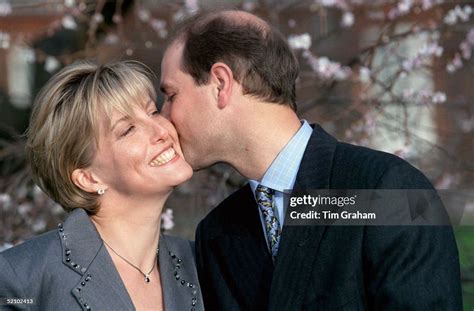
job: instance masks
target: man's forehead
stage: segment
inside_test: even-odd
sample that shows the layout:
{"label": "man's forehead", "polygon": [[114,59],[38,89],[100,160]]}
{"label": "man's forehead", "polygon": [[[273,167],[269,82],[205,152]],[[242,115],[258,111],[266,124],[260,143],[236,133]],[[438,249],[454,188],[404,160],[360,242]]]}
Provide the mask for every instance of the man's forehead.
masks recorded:
{"label": "man's forehead", "polygon": [[182,56],[184,45],[180,40],[176,40],[170,44],[166,49],[163,58],[162,62],[162,66],[164,66],[170,63],[177,64],[179,64]]}
{"label": "man's forehead", "polygon": [[171,75],[180,69],[181,58],[182,54],[182,44],[176,43],[172,43],[165,51],[162,61],[161,68],[161,80],[162,84],[167,82],[163,80],[165,80]]}

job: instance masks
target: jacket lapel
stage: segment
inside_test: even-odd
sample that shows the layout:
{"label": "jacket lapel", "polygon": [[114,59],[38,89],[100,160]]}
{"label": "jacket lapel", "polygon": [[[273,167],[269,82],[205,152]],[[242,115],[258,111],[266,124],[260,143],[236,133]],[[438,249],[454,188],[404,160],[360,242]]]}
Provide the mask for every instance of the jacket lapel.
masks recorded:
{"label": "jacket lapel", "polygon": [[[186,257],[186,255],[182,249],[173,249],[166,236],[161,235],[160,241],[159,262],[160,275],[162,282],[163,297],[165,305],[165,310],[189,310],[194,306],[198,306],[202,304],[202,300],[198,294],[199,291],[197,277],[193,272],[193,268],[194,262],[193,258]],[[195,308],[199,310],[200,307]]]}
{"label": "jacket lapel", "polygon": [[61,240],[62,250],[62,260],[64,265],[73,270],[81,276],[81,279],[71,291],[83,310],[96,309],[103,309],[118,310],[122,309],[133,310],[134,306],[122,281],[98,233],[86,213],[83,209],[77,209],[70,213],[64,224],[59,226],[58,231]]}
{"label": "jacket lapel", "polygon": [[[319,244],[327,227],[323,226],[285,226],[282,231],[279,251],[275,263],[275,269],[270,294],[269,310],[298,310],[302,308],[303,299],[308,285],[309,279],[317,253]],[[316,124],[305,151],[295,183],[294,190],[326,189],[330,188],[330,178],[333,159],[337,141]]]}
{"label": "jacket lapel", "polygon": [[239,306],[244,306],[248,309],[257,309],[267,305],[273,269],[273,263],[265,241],[256,203],[249,185],[239,190],[238,200],[232,200],[232,206],[227,206],[225,210],[229,211],[226,217],[224,227],[224,233],[213,241],[211,245],[212,250],[216,257],[221,259],[217,261],[224,276],[228,273],[230,282],[235,281],[230,287],[233,292],[234,297],[239,301]]}

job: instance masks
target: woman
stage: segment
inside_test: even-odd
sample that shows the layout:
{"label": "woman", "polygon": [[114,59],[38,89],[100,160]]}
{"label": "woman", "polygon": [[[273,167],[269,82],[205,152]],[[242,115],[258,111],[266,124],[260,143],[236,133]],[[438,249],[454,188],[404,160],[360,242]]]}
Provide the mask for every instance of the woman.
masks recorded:
{"label": "woman", "polygon": [[38,95],[27,134],[27,154],[36,183],[53,199],[71,212],[63,224],[59,225],[57,230],[46,233],[0,254],[0,297],[15,298],[7,303],[18,307],[49,310],[133,310],[202,310],[203,306],[190,243],[181,239],[160,235],[160,216],[165,202],[175,186],[180,184],[192,177],[192,169],[183,158],[176,132],[173,126],[157,112],[153,99],[157,98],[151,80],[152,73],[142,64],[130,60],[101,66],[86,62],[77,63],[65,68],[51,79]]}

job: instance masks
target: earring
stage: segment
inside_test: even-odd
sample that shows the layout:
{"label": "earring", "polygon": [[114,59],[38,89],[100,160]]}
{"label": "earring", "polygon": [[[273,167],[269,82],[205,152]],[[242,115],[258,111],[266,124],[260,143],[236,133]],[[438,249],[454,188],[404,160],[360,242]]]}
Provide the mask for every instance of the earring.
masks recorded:
{"label": "earring", "polygon": [[97,190],[97,194],[99,195],[103,195],[105,193],[105,189],[101,188]]}

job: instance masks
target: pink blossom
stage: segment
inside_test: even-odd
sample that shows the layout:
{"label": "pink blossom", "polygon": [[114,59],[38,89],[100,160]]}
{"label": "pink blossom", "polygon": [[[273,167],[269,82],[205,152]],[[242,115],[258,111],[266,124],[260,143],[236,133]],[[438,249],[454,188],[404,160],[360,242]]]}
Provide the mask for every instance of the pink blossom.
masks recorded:
{"label": "pink blossom", "polygon": [[117,24],[121,23],[122,21],[123,20],[121,15],[119,14],[114,14],[112,18],[113,22]]}
{"label": "pink blossom", "polygon": [[71,8],[75,6],[76,4],[75,0],[65,0],[64,3],[65,6],[69,8]]}
{"label": "pink blossom", "polygon": [[197,0],[186,0],[185,3],[185,7],[188,13],[192,15],[198,12],[199,11],[199,7],[198,2]]}
{"label": "pink blossom", "polygon": [[114,45],[118,43],[119,41],[119,37],[114,33],[109,33],[105,38],[105,43],[109,45]]}
{"label": "pink blossom", "polygon": [[348,12],[344,12],[341,22],[341,25],[344,27],[350,27],[354,24],[354,20],[355,20],[354,16],[352,12],[346,11]]}
{"label": "pink blossom", "polygon": [[359,70],[359,78],[361,82],[365,83],[369,83],[371,78],[371,72],[369,68],[365,67],[361,67]]}
{"label": "pink blossom", "polygon": [[411,0],[401,0],[398,4],[397,8],[401,14],[404,14],[410,11],[410,10],[413,5],[413,1]]}
{"label": "pink blossom", "polygon": [[411,149],[409,145],[404,145],[403,147],[394,151],[394,154],[403,159],[406,159],[409,155],[411,151]]}
{"label": "pink blossom", "polygon": [[97,24],[98,24],[102,23],[104,19],[103,15],[99,13],[95,13],[92,17],[92,21]]}
{"label": "pink blossom", "polygon": [[162,30],[166,28],[166,24],[167,24],[165,20],[157,19],[155,19],[155,18],[151,20],[150,25],[153,29],[153,30],[158,31]]}
{"label": "pink blossom", "polygon": [[168,208],[165,211],[161,216],[162,224],[161,228],[166,231],[173,229],[174,225],[175,225],[174,222],[173,210]]}
{"label": "pink blossom", "polygon": [[47,72],[52,73],[59,69],[60,65],[59,61],[54,57],[52,56],[48,56],[45,61],[44,68]]}
{"label": "pink blossom", "polygon": [[319,58],[313,55],[308,49],[303,52],[303,57],[307,60],[312,69],[320,79],[325,80],[345,80],[352,75],[352,71],[348,66],[343,66],[339,63],[331,61],[326,57],[321,57]]}
{"label": "pink blossom", "polygon": [[0,206],[2,206],[4,208],[10,205],[12,201],[11,196],[9,194],[5,193],[0,193]]}
{"label": "pink blossom", "polygon": [[435,188],[438,189],[449,189],[451,186],[456,180],[456,176],[455,176],[451,174],[444,174],[440,180],[436,183]]}
{"label": "pink blossom", "polygon": [[460,48],[462,55],[462,57],[467,60],[471,58],[471,46],[465,41],[464,41],[460,44]]}
{"label": "pink blossom", "polygon": [[138,18],[143,22],[148,22],[150,20],[151,16],[151,14],[149,10],[141,8],[138,12]]}
{"label": "pink blossom", "polygon": [[461,120],[460,125],[461,130],[465,133],[468,133],[474,130],[474,116],[470,117],[472,118]]}
{"label": "pink blossom", "polygon": [[11,14],[12,13],[12,9],[11,4],[7,1],[0,1],[0,16],[6,16]]}
{"label": "pink blossom", "polygon": [[423,10],[427,10],[433,7],[433,5],[434,5],[432,0],[423,0],[422,3],[422,8]]}
{"label": "pink blossom", "polygon": [[472,8],[470,5],[466,5],[463,9],[460,5],[458,5],[453,9],[452,9],[448,12],[444,18],[444,22],[449,25],[453,25],[457,23],[459,18],[463,23],[464,22],[468,21],[472,12]]}
{"label": "pink blossom", "polygon": [[66,29],[73,30],[77,29],[77,24],[74,18],[70,15],[65,15],[62,19],[62,26]]}
{"label": "pink blossom", "polygon": [[474,46],[474,28],[471,28],[468,33],[466,37],[467,42],[472,46]]}
{"label": "pink blossom", "polygon": [[0,31],[0,48],[4,49],[8,49],[10,46],[10,34],[5,32]]}
{"label": "pink blossom", "polygon": [[311,46],[312,42],[311,37],[308,33],[303,33],[305,34],[297,35],[293,35],[289,36],[288,40],[288,44],[289,44],[291,48],[296,50],[299,49],[308,50]]}
{"label": "pink blossom", "polygon": [[255,10],[256,8],[256,3],[252,1],[245,1],[242,6],[242,7],[245,11],[249,11],[250,12]]}
{"label": "pink blossom", "polygon": [[432,102],[433,104],[437,104],[444,103],[446,100],[446,94],[442,92],[435,92],[432,97]]}

